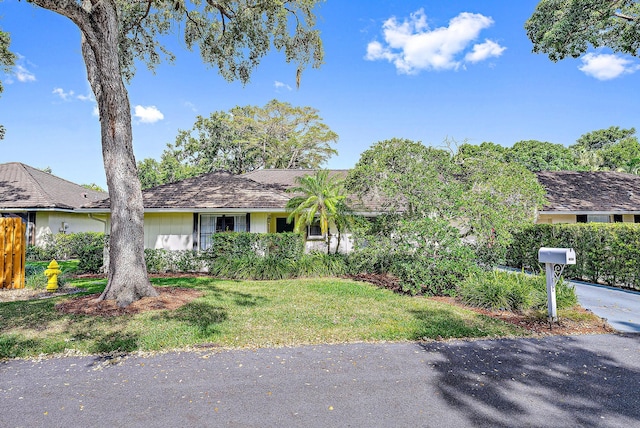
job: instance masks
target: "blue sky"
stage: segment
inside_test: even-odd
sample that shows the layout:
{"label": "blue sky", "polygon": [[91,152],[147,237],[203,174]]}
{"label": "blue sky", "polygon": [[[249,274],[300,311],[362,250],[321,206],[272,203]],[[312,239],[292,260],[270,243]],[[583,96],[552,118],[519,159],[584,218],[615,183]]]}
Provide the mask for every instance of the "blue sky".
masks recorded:
{"label": "blue sky", "polygon": [[[486,140],[508,147],[521,140],[533,139],[571,145],[584,133],[611,126],[639,127],[640,98],[636,96],[640,75],[640,60],[598,49],[580,58],[553,63],[545,55],[533,54],[523,26],[537,4],[537,0],[448,0],[376,0],[328,1],[318,7],[319,22],[325,49],[325,64],[319,69],[306,69],[299,89],[295,89],[295,66],[286,64],[281,54],[274,53],[265,58],[248,85],[226,82],[215,70],[202,65],[198,53],[185,50],[180,34],[167,38],[167,44],[177,56],[175,64],[162,64],[153,75],[142,64],[128,88],[132,111],[135,159],[159,158],[167,143],[173,143],[179,129],[191,129],[197,115],[207,116],[212,112],[250,104],[262,106],[272,99],[317,109],[327,125],[339,134],[338,154],[326,166],[332,168],[352,168],[362,152],[378,141],[395,137],[408,138],[439,148],[445,139],[478,144]],[[5,140],[0,141],[0,163],[19,161],[38,168],[51,167],[55,175],[80,184],[95,183],[106,188],[101,152],[99,123],[80,52],[80,33],[67,19],[16,0],[0,1],[0,28],[11,33],[13,50],[20,56],[13,74],[1,76],[6,88],[0,99],[0,122],[7,130]]]}

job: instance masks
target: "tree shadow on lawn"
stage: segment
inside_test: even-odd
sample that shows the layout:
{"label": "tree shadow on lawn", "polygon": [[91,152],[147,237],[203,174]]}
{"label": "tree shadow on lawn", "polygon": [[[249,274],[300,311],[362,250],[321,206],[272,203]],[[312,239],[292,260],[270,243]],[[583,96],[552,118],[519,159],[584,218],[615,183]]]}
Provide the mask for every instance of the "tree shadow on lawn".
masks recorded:
{"label": "tree shadow on lawn", "polygon": [[476,320],[464,318],[452,310],[444,308],[435,308],[431,309],[411,310],[410,313],[419,321],[420,325],[412,339],[417,340],[461,338],[474,338],[493,337],[497,335],[504,336],[510,332],[512,333],[518,330],[517,327],[511,327],[500,321],[481,315],[476,316]]}
{"label": "tree shadow on lawn", "polygon": [[542,339],[508,339],[488,341],[421,343],[422,347],[434,357],[435,362],[432,367],[439,375],[436,385],[444,399],[451,408],[461,411],[473,426],[509,427],[516,426],[630,426],[640,422],[640,402],[636,388],[640,383],[640,366],[637,357],[640,346],[640,335],[595,335],[591,336],[555,336]]}
{"label": "tree shadow on lawn", "polygon": [[178,321],[195,327],[199,330],[195,338],[208,338],[212,335],[219,333],[219,325],[228,320],[228,315],[226,310],[222,307],[216,306],[206,302],[192,302],[174,311],[170,312],[165,312],[153,318],[174,321]]}

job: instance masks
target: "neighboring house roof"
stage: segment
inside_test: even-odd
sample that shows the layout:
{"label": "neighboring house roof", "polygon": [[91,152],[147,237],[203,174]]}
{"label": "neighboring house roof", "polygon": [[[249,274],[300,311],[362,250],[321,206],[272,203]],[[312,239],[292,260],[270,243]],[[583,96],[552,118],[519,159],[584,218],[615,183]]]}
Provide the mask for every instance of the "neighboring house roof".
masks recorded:
{"label": "neighboring house roof", "polygon": [[[308,175],[314,175],[317,170],[303,169],[262,169],[243,174],[242,176],[263,184],[280,187],[284,190],[297,185],[296,178]],[[338,175],[345,178],[349,170],[329,170],[329,175],[331,176]]]}
{"label": "neighboring house roof", "polygon": [[108,197],[107,193],[95,191],[18,162],[0,164],[0,210],[4,211],[17,210],[38,210],[51,209],[73,210],[89,203],[104,199]]}
{"label": "neighboring house roof", "polygon": [[544,208],[542,212],[585,213],[598,213],[629,212],[640,213],[640,176],[626,173],[614,172],[604,172],[547,171],[537,173],[538,180],[546,188],[548,203]]}
{"label": "neighboring house roof", "polygon": [[[178,182],[157,186],[143,191],[143,204],[146,210],[164,209],[171,210],[195,210],[214,209],[219,210],[230,209],[283,209],[291,196],[278,189],[252,180],[242,176],[235,176],[228,173],[216,172],[186,179]],[[109,200],[92,204],[85,208],[94,209],[109,209]]]}

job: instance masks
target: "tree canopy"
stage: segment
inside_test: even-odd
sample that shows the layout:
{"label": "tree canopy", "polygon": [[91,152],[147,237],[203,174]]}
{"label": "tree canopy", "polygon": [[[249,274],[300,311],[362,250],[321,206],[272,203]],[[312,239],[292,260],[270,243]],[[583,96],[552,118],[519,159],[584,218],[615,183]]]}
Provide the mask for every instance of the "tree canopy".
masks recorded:
{"label": "tree canopy", "polygon": [[142,0],[138,1],[116,0],[26,0],[31,4],[47,9],[69,19],[81,31],[80,47],[87,71],[88,80],[97,102],[101,125],[102,149],[110,201],[111,225],[109,251],[108,283],[100,299],[115,299],[121,307],[143,297],[157,294],[149,282],[144,259],[144,239],[142,194],[132,146],[131,108],[125,83],[131,80],[140,61],[153,71],[164,59],[172,61],[174,56],[161,42],[162,37],[181,30],[188,49],[198,48],[204,62],[215,67],[225,79],[246,82],[263,57],[273,48],[283,52],[286,61],[297,64],[296,78],[299,85],[302,70],[309,65],[316,67],[322,63],[323,51],[319,33],[315,26],[314,8],[321,0]]}
{"label": "tree canopy", "polygon": [[505,161],[517,163],[534,172],[543,171],[573,170],[577,167],[574,155],[571,149],[561,144],[557,144],[548,142],[543,142],[535,140],[518,141],[506,152]]}
{"label": "tree canopy", "polygon": [[180,130],[174,144],[169,144],[163,154],[160,162],[148,159],[138,163],[139,175],[144,188],[210,172],[223,170],[236,175],[264,168],[297,169],[317,169],[337,152],[330,144],[337,142],[338,136],[322,120],[317,110],[311,107],[295,107],[288,103],[272,100],[263,107],[253,106],[235,107],[228,112],[220,111],[214,112],[208,117],[198,116],[192,130]]}
{"label": "tree canopy", "polygon": [[447,151],[428,147],[419,142],[401,139],[392,139],[379,142],[363,153],[355,168],[349,172],[346,184],[347,190],[363,198],[376,198],[384,204],[389,211],[405,219],[439,219],[458,228],[462,236],[472,237],[478,242],[484,243],[492,241],[496,245],[507,245],[512,231],[532,222],[544,201],[544,191],[534,175],[524,167],[515,163],[504,162],[491,155],[497,148],[490,145],[485,153],[481,150],[469,157],[471,151],[468,147],[458,156]]}
{"label": "tree canopy", "polygon": [[551,60],[556,61],[569,57],[578,57],[586,52],[590,46],[594,48],[609,47],[615,52],[637,56],[640,52],[640,26],[637,22],[640,18],[640,3],[636,0],[541,0],[531,17],[525,23],[526,34],[532,42],[534,52],[547,54]]}

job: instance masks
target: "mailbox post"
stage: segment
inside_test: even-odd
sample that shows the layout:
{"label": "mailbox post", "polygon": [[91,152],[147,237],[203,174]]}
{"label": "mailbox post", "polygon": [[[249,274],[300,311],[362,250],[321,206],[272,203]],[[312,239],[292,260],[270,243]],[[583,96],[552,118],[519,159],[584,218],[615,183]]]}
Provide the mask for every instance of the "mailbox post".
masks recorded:
{"label": "mailbox post", "polygon": [[539,249],[538,257],[540,263],[545,263],[546,283],[548,302],[548,318],[550,322],[557,322],[556,289],[556,285],[564,269],[567,264],[576,264],[575,251],[571,248],[551,248],[543,247]]}

